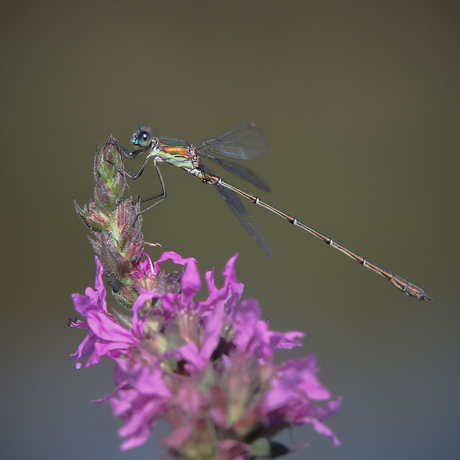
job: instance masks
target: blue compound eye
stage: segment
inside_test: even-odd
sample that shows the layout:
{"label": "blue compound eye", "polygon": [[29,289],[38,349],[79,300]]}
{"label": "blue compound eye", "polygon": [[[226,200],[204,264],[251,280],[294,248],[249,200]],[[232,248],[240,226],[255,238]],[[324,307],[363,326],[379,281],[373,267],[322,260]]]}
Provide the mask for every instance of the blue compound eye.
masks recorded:
{"label": "blue compound eye", "polygon": [[143,147],[147,147],[150,145],[152,137],[152,133],[151,128],[143,126],[145,127],[140,127],[138,131],[137,132],[133,134],[132,141],[131,139],[132,144],[137,145]]}

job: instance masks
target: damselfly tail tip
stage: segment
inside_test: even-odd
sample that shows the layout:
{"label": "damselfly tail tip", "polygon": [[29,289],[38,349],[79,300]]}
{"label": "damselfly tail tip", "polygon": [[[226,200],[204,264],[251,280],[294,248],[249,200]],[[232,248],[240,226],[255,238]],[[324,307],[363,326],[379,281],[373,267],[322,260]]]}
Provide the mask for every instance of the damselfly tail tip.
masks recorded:
{"label": "damselfly tail tip", "polygon": [[425,294],[424,292],[423,294],[423,298],[419,299],[422,300],[427,300],[432,301],[433,299]]}
{"label": "damselfly tail tip", "polygon": [[425,294],[425,292],[420,288],[416,286],[408,286],[406,290],[404,292],[408,295],[416,298],[419,300],[423,301],[425,300],[432,301],[432,298]]}

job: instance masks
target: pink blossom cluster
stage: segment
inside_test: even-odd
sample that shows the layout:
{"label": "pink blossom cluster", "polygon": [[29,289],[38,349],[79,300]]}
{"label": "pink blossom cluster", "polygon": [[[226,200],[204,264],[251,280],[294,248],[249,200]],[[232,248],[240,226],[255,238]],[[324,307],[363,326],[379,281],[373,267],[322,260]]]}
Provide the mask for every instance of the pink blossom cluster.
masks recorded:
{"label": "pink blossom cluster", "polygon": [[[262,320],[258,302],[253,299],[241,300],[244,285],[237,281],[234,268],[236,256],[229,260],[223,273],[224,283],[220,289],[215,286],[213,270],[205,273],[208,297],[200,302],[194,300],[202,286],[196,260],[192,258],[185,259],[173,252],[165,252],[154,265],[148,257],[138,264],[134,279],[148,279],[152,290],[142,289],[129,314],[108,310],[102,267],[96,256],[97,273],[94,290],[88,287],[84,295],[74,294],[73,299],[77,312],[87,319],[74,321],[71,326],[88,330],[87,335],[73,355],[77,368],[81,367],[83,358],[87,358],[86,367],[97,364],[104,355],[115,362],[114,378],[116,387],[113,392],[97,402],[109,400],[114,414],[125,421],[119,433],[123,440],[122,449],[133,448],[146,442],[159,419],[167,420],[172,429],[171,434],[162,440],[172,458],[229,460],[263,456],[278,456],[290,450],[271,439],[284,428],[308,424],[338,445],[339,441],[322,421],[339,410],[340,398],[334,399],[317,378],[318,369],[316,356],[293,358],[281,364],[275,364],[275,350],[302,346],[299,340],[306,334],[297,331],[281,332],[270,330],[266,321]],[[181,276],[164,274],[160,264],[168,259],[184,268]]]}

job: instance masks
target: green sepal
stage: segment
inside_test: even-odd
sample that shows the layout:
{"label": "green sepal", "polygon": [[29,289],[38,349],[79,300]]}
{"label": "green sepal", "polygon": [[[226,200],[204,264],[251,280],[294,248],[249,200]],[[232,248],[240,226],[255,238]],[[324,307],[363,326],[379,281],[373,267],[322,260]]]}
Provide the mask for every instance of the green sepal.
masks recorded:
{"label": "green sepal", "polygon": [[251,443],[250,455],[261,458],[268,458],[270,459],[279,457],[287,454],[291,451],[286,446],[280,443],[273,441],[267,438],[258,438]]}

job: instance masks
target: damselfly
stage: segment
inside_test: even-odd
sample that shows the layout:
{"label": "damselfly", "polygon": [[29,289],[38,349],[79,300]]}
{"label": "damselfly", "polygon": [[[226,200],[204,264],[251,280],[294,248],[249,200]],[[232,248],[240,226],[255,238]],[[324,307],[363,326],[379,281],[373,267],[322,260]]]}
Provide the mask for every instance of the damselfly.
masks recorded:
{"label": "damselfly", "polygon": [[253,123],[245,123],[215,138],[206,140],[197,146],[182,141],[153,137],[151,129],[145,126],[140,127],[133,135],[131,143],[139,148],[131,152],[120,146],[124,154],[131,159],[143,154],[147,154],[139,170],[135,173],[126,173],[133,179],[137,179],[142,173],[147,163],[152,160],[159,178],[162,190],[161,194],[155,197],[157,201],[146,208],[143,212],[165,199],[167,195],[162,176],[158,164],[163,162],[180,168],[197,177],[205,184],[210,184],[214,186],[231,209],[249,234],[268,257],[273,256],[270,246],[257,222],[241,203],[237,194],[267,209],[306,231],[388,280],[401,291],[420,300],[431,300],[422,289],[399,276],[377,265],[322,233],[255,196],[227,182],[212,172],[202,163],[201,158],[209,159],[223,168],[244,179],[262,190],[269,190],[266,184],[249,169],[236,163],[216,157],[213,154],[240,160],[250,160],[258,158],[265,154],[267,149],[267,140],[262,130]]}

